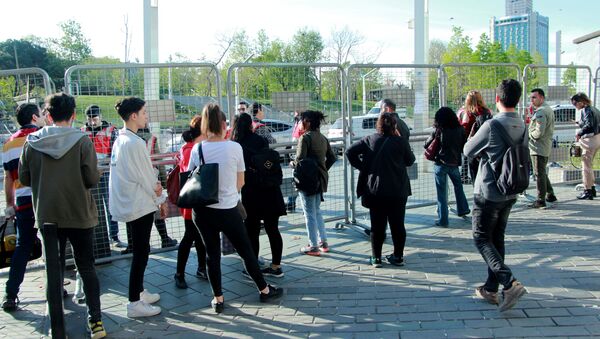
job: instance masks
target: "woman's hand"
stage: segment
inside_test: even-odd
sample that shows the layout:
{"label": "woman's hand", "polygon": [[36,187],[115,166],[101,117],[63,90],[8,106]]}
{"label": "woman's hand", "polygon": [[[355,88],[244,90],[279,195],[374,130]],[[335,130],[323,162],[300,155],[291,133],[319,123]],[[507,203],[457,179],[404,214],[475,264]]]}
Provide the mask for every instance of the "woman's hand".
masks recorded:
{"label": "woman's hand", "polygon": [[157,182],[155,188],[155,190],[154,190],[157,197],[160,197],[162,194],[162,190],[163,190],[162,186],[160,182]]}

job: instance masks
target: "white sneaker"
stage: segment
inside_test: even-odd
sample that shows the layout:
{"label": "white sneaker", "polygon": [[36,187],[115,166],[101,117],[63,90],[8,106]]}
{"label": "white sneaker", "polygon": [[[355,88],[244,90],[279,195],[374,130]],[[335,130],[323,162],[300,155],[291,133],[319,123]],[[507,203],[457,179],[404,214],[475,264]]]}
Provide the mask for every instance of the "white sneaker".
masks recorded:
{"label": "white sneaker", "polygon": [[127,317],[131,318],[142,317],[148,317],[156,315],[161,313],[161,308],[157,306],[150,305],[143,300],[140,300],[135,302],[129,302],[127,305]]}
{"label": "white sneaker", "polygon": [[160,295],[156,293],[151,293],[144,289],[145,290],[140,293],[140,299],[144,301],[145,303],[150,304],[151,304],[155,303],[160,300]]}

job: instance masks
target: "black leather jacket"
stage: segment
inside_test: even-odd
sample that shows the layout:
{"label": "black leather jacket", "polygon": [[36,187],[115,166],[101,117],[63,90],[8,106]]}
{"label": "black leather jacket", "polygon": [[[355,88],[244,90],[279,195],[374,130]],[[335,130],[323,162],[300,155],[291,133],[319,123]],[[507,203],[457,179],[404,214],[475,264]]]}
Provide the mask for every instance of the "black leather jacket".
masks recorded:
{"label": "black leather jacket", "polygon": [[[461,155],[464,143],[465,143],[465,132],[463,126],[459,126],[452,129],[446,128],[441,129],[441,137],[440,135],[441,146],[434,162],[439,165],[454,166],[459,166],[461,163]],[[434,138],[436,131],[434,130],[431,135],[424,144],[424,148],[427,148]]]}
{"label": "black leather jacket", "polygon": [[587,106],[582,111],[580,120],[578,124],[580,128],[577,132],[577,136],[581,137],[582,136],[588,134],[595,135],[600,133],[600,112],[596,108],[591,106]]}

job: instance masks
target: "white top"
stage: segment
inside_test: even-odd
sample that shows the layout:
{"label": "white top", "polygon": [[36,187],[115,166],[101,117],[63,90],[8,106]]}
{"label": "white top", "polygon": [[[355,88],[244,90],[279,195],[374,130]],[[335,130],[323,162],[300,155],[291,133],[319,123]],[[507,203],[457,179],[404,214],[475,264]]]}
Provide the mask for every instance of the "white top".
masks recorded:
{"label": "white top", "polygon": [[161,197],[157,197],[154,190],[158,181],[144,140],[130,130],[124,128],[119,130],[119,134],[113,145],[110,166],[109,189],[109,209],[114,221],[130,222],[157,210],[157,206],[164,202],[166,197],[165,192]]}
{"label": "white top", "polygon": [[206,163],[219,163],[219,202],[206,207],[218,209],[230,209],[236,207],[239,199],[237,188],[237,173],[245,171],[245,167],[242,148],[238,143],[228,140],[213,142],[202,141],[204,142],[195,145],[192,149],[188,166],[188,170],[193,170],[200,164],[198,147],[202,146],[204,159]]}

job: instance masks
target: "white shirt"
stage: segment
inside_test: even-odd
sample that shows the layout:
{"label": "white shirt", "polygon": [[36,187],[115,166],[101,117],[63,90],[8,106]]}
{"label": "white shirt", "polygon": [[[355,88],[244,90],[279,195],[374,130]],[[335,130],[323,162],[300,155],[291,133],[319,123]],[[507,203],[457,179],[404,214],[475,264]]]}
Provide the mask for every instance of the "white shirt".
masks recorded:
{"label": "white shirt", "polygon": [[219,202],[206,207],[218,209],[230,209],[236,207],[239,199],[237,188],[237,173],[245,171],[245,167],[242,148],[238,143],[227,140],[223,141],[213,142],[202,141],[204,142],[195,145],[192,149],[188,166],[188,170],[192,170],[199,166],[200,162],[199,155],[199,147],[202,146],[203,156],[206,163],[219,163]]}

